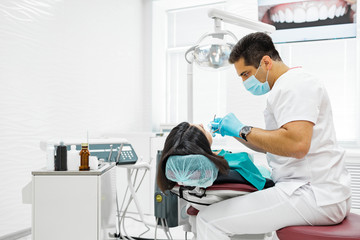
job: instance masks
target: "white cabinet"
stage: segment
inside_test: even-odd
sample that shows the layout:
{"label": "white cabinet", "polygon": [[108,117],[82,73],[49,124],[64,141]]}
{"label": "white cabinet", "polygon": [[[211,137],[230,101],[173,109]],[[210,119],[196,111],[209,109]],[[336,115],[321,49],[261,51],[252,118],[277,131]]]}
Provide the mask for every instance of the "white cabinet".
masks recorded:
{"label": "white cabinet", "polygon": [[114,228],[115,233],[116,195],[116,168],[114,164],[102,166],[99,170],[83,171],[49,171],[43,170],[32,172],[33,176],[32,237],[33,240],[73,240],[95,240],[106,239],[106,233],[105,229]]}

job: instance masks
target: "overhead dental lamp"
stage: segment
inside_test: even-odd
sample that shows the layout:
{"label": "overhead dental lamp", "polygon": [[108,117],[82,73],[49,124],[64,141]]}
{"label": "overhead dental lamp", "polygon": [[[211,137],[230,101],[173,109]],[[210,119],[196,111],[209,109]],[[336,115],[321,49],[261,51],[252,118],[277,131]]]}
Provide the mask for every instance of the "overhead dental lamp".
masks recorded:
{"label": "overhead dental lamp", "polygon": [[[200,67],[212,68],[217,69],[229,65],[228,60],[232,49],[238,40],[234,34],[229,31],[225,31],[221,30],[217,24],[221,24],[221,20],[215,18],[215,23],[216,25],[214,33],[207,33],[201,37],[197,44],[189,49],[185,54],[185,57],[188,63],[191,64],[195,61]],[[232,38],[231,42],[226,41],[224,37],[228,35]]]}
{"label": "overhead dental lamp", "polygon": [[216,9],[210,9],[208,12],[208,16],[214,19],[215,26],[214,28],[214,32],[204,34],[195,45],[186,51],[185,58],[188,63],[187,77],[188,79],[188,121],[192,123],[193,121],[193,64],[194,62],[201,67],[212,69],[217,69],[228,66],[230,65],[228,61],[232,49],[238,41],[235,35],[231,32],[226,30],[222,30],[221,27],[222,21],[240,26],[251,30],[265,32],[270,34],[276,30],[274,26],[242,17],[238,15],[228,12]]}

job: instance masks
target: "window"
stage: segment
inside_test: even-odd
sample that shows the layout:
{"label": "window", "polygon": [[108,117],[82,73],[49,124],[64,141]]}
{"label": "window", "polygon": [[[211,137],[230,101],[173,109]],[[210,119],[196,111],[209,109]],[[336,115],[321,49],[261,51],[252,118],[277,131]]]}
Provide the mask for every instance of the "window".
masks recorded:
{"label": "window", "polygon": [[[213,30],[214,26],[214,21],[207,16],[207,12],[209,8],[214,8],[223,9],[224,2],[216,1],[196,1],[196,6],[194,3],[165,6],[164,13],[164,18],[167,24],[164,24],[165,30],[161,36],[166,36],[163,49],[167,53],[163,57],[163,62],[167,68],[162,75],[163,81],[161,82],[165,93],[160,97],[164,101],[158,101],[162,104],[161,119],[161,123],[178,123],[182,121],[187,121],[187,94],[188,90],[187,75],[187,67],[188,63],[185,59],[185,52],[191,47],[195,45],[202,35]],[[194,63],[193,72],[193,98],[194,122],[201,122],[206,123],[215,116],[213,114],[224,115],[226,107],[226,75],[228,71],[235,71],[229,68],[221,71],[207,70],[197,67]]]}
{"label": "window", "polygon": [[326,40],[322,41],[304,42],[281,44],[277,45],[284,62],[291,66],[301,66],[308,71],[316,75],[324,81],[331,101],[334,119],[334,122],[338,140],[344,144],[355,144],[359,137],[359,112],[360,108],[359,101],[359,88],[357,74],[357,42],[360,41],[356,38],[347,38],[349,39]]}

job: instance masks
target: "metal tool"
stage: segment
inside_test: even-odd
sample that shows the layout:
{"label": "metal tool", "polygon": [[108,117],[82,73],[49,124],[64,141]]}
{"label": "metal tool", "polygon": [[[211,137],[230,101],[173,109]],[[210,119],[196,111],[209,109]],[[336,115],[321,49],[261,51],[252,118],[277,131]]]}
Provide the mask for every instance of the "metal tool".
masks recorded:
{"label": "metal tool", "polygon": [[[215,130],[213,129],[211,123],[210,125],[210,131],[213,137],[215,137],[215,132],[219,131],[219,128]],[[216,113],[214,116],[213,122],[215,122],[216,117]]]}
{"label": "metal tool", "polygon": [[110,150],[108,160],[109,163],[111,161],[111,157],[113,149],[113,145],[111,143],[110,146]]}
{"label": "metal tool", "polygon": [[118,153],[116,158],[116,162],[119,162],[120,157],[122,150],[124,144],[123,143],[119,146],[121,147],[116,148],[118,149]]}

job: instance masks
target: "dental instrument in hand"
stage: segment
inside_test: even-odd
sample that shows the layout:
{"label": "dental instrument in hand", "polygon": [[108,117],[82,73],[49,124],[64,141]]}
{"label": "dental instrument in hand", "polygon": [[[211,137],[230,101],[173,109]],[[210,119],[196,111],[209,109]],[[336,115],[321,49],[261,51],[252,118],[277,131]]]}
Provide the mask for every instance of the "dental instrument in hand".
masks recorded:
{"label": "dental instrument in hand", "polygon": [[211,137],[215,137],[215,132],[219,131],[218,124],[218,122],[216,122],[216,113],[214,116],[213,122],[212,120],[209,125],[211,135],[213,136]]}

